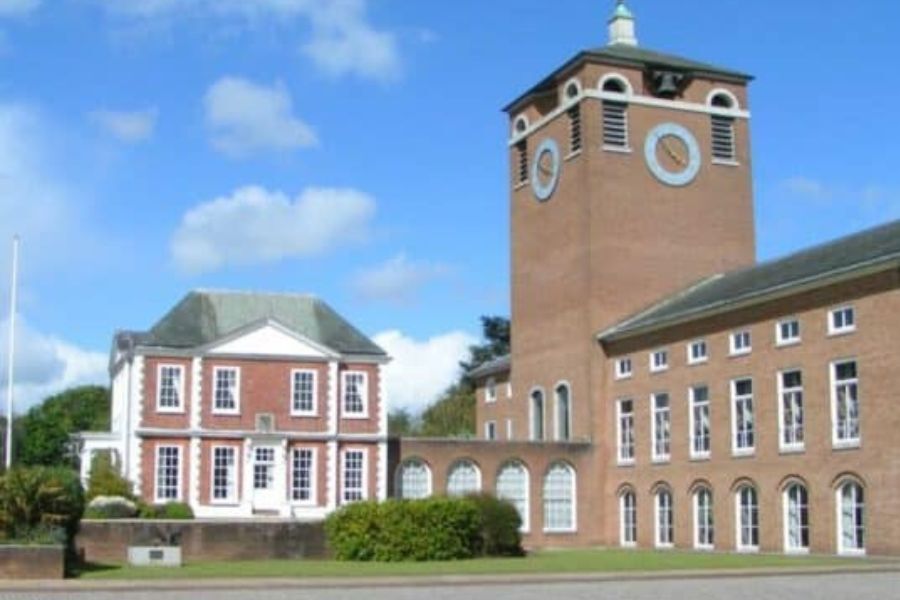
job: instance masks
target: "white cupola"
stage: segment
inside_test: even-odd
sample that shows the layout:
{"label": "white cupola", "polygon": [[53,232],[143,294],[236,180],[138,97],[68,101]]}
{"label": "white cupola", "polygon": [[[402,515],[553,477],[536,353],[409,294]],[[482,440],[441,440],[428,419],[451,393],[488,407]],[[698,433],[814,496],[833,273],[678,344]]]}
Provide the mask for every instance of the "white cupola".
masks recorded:
{"label": "white cupola", "polygon": [[614,12],[608,23],[609,25],[609,45],[617,45],[638,46],[638,41],[636,36],[635,17],[626,5],[624,0],[617,0],[617,4]]}

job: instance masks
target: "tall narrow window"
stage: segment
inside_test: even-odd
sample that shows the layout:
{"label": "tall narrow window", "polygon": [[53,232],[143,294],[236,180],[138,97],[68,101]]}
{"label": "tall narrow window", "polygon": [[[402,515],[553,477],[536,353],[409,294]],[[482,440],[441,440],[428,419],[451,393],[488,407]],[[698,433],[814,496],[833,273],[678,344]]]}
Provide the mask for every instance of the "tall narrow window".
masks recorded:
{"label": "tall narrow window", "polygon": [[489,378],[485,385],[485,403],[495,403],[497,400],[497,389],[496,380],[493,378]]}
{"label": "tall narrow window", "polygon": [[[628,149],[629,142],[628,135],[627,102],[611,99],[604,99],[602,103],[603,129],[603,144],[606,149]],[[607,93],[624,94],[628,92],[624,82],[616,78],[611,78],[603,83],[602,91]]]}
{"label": "tall narrow window", "polygon": [[517,166],[517,184],[523,184],[527,183],[529,176],[529,168],[528,145],[526,140],[522,140],[516,144]]}
{"label": "tall narrow window", "polygon": [[671,445],[671,411],[669,394],[664,393],[653,394],[651,399],[652,403],[652,459],[655,461],[666,461],[670,459]]}
{"label": "tall narrow window", "polygon": [[667,548],[672,546],[674,537],[673,508],[673,501],[671,492],[667,489],[662,489],[656,493],[656,547]]}
{"label": "tall narrow window", "polygon": [[860,419],[859,383],[858,378],[857,365],[855,361],[836,362],[832,366],[832,380],[833,384],[832,397],[832,414],[834,426],[833,437],[833,443],[837,446],[854,446],[859,444],[861,438]]}
{"label": "tall narrow window", "polygon": [[542,441],[545,439],[544,430],[544,395],[543,391],[538,389],[533,391],[531,395],[530,425],[531,441]]}
{"label": "tall narrow window", "polygon": [[634,462],[635,457],[634,404],[632,400],[619,400],[618,407],[618,455],[619,463],[624,464],[629,464]]}
{"label": "tall narrow window", "polygon": [[804,420],[803,383],[801,370],[780,373],[779,378],[781,425],[781,434],[780,438],[782,451],[794,451],[803,450],[805,441]]}
{"label": "tall narrow window", "polygon": [[172,501],[177,501],[181,499],[181,448],[177,446],[158,446],[156,460],[156,485],[155,498],[156,502],[161,503]]}
{"label": "tall narrow window", "polygon": [[400,498],[405,499],[423,499],[431,496],[431,473],[429,467],[423,461],[416,459],[411,459],[404,462],[400,467],[398,479],[399,493]]}
{"label": "tall narrow window", "polygon": [[620,542],[622,546],[631,547],[637,544],[637,524],[636,497],[634,492],[629,490],[621,494],[620,499]]}
{"label": "tall narrow window", "polygon": [[515,507],[521,519],[521,531],[525,532],[529,531],[529,499],[528,486],[529,478],[527,468],[520,462],[513,462],[505,465],[498,474],[496,484],[496,494],[499,499],[508,501]]}
{"label": "tall narrow window", "polygon": [[563,384],[556,387],[556,439],[559,441],[567,441],[571,439],[571,396],[569,387]]}
{"label": "tall narrow window", "polygon": [[471,461],[467,460],[460,460],[451,467],[448,477],[447,488],[447,494],[450,496],[464,496],[477,493],[481,491],[481,472],[477,465]]}
{"label": "tall narrow window", "polygon": [[753,400],[753,384],[751,379],[732,381],[732,401],[733,453],[738,454],[749,454],[755,451],[755,426]]}
{"label": "tall narrow window", "polygon": [[184,394],[183,389],[183,367],[179,365],[161,365],[158,370],[157,410],[160,412],[177,412],[183,410],[182,399]]}
{"label": "tall narrow window", "polygon": [[212,471],[212,503],[232,503],[236,501],[237,497],[236,451],[234,447],[224,446],[219,446],[212,449],[213,466]]}
{"label": "tall narrow window", "polygon": [[847,482],[838,489],[838,549],[840,553],[851,554],[861,554],[865,552],[865,514],[864,489],[856,482]]}
{"label": "tall narrow window", "polygon": [[291,496],[293,501],[305,503],[315,503],[315,497],[314,493],[315,485],[315,453],[313,449],[309,448],[293,448],[292,453]]}
{"label": "tall narrow window", "polygon": [[709,458],[711,447],[710,406],[709,390],[707,386],[695,386],[690,389],[690,402],[691,418],[690,425],[691,447],[691,457],[695,459]]}
{"label": "tall narrow window", "polygon": [[735,121],[733,117],[714,115],[711,117],[712,135],[712,152],[714,160],[729,162],[734,162],[736,158]]}
{"label": "tall narrow window", "polygon": [[695,526],[694,535],[694,548],[708,550],[714,548],[714,523],[713,500],[712,492],[706,487],[697,490],[693,495],[694,507],[694,522]]}
{"label": "tall narrow window", "polygon": [[575,519],[575,472],[569,465],[562,463],[556,463],[550,469],[545,477],[544,486],[544,530],[550,532],[570,532],[576,530]]}
{"label": "tall narrow window", "polygon": [[292,413],[295,415],[314,415],[316,411],[315,397],[316,393],[316,372],[311,370],[295,370],[292,374]]}
{"label": "tall narrow window", "polygon": [[570,153],[574,154],[582,150],[582,126],[581,109],[580,105],[575,105],[567,111],[569,119],[570,133]]}
{"label": "tall narrow window", "polygon": [[757,493],[755,488],[749,485],[744,485],[738,491],[736,495],[737,550],[742,551],[754,551],[759,549],[759,510]]}
{"label": "tall narrow window", "polygon": [[343,373],[343,410],[345,416],[363,418],[368,416],[368,383],[366,373],[349,371]]}
{"label": "tall narrow window", "polygon": [[215,367],[214,372],[213,405],[213,412],[217,413],[234,414],[239,412],[239,370],[235,367]]}
{"label": "tall narrow window", "polygon": [[798,483],[793,483],[784,491],[784,519],[785,551],[790,553],[807,552],[809,548],[809,516],[808,493],[806,487]]}
{"label": "tall narrow window", "polygon": [[366,489],[366,478],[365,474],[366,462],[365,452],[362,450],[348,450],[344,452],[344,459],[342,465],[342,498],[344,503],[350,503],[365,500],[367,496]]}
{"label": "tall narrow window", "polygon": [[487,421],[484,425],[484,432],[485,440],[490,441],[495,441],[497,438],[497,425],[495,421]]}

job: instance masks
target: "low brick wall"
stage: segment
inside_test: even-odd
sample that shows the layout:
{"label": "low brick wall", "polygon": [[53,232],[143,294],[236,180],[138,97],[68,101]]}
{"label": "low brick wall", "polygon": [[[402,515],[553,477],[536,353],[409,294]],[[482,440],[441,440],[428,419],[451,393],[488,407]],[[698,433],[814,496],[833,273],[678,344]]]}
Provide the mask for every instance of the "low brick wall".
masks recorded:
{"label": "low brick wall", "polygon": [[315,559],[328,558],[323,522],[273,521],[229,521],[215,520],[171,521],[121,520],[82,520],[75,542],[77,550],[84,560],[97,563],[123,563],[127,561],[127,547],[159,545],[163,539],[180,543],[185,562],[223,560]]}
{"label": "low brick wall", "polygon": [[64,548],[60,546],[0,546],[0,579],[63,579],[65,572],[65,565]]}

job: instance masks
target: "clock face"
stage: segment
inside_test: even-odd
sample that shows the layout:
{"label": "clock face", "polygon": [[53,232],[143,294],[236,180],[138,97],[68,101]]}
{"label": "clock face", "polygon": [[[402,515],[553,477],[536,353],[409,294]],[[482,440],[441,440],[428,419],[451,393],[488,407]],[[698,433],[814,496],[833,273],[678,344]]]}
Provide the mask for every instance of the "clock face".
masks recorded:
{"label": "clock face", "polygon": [[655,177],[665,184],[677,187],[685,186],[689,184],[695,179],[699,172],[702,160],[699,145],[693,134],[683,126],[673,123],[664,123],[656,127],[649,132],[645,144],[645,157],[648,167]]}
{"label": "clock face", "polygon": [[553,140],[548,138],[541,143],[534,155],[531,177],[532,190],[537,200],[543,202],[549,200],[555,191],[559,180],[561,166],[560,153],[557,143]]}

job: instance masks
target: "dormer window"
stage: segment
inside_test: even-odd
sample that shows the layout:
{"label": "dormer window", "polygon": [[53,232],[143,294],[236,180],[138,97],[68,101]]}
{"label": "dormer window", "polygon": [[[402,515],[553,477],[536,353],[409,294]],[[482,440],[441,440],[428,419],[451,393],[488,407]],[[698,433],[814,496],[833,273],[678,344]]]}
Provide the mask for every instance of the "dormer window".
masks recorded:
{"label": "dormer window", "polygon": [[[723,163],[735,163],[736,157],[735,121],[734,117],[717,114],[713,114],[711,118],[712,138],[712,154],[714,162]],[[738,107],[733,95],[723,92],[712,94],[709,103],[712,108],[732,110]]]}

